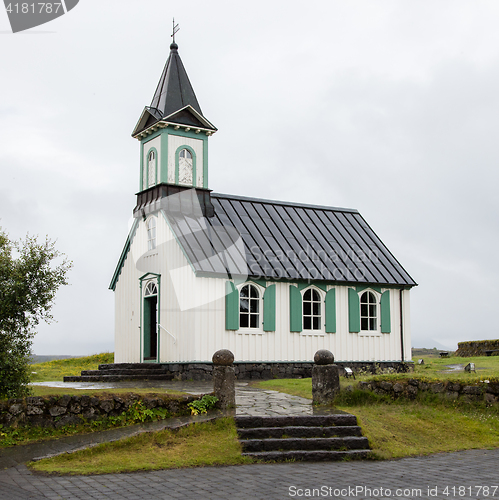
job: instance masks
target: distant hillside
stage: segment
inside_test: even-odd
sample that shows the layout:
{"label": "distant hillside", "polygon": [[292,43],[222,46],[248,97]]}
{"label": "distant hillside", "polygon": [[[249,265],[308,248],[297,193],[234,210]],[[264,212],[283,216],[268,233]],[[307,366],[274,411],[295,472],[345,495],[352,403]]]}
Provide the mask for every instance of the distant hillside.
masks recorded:
{"label": "distant hillside", "polygon": [[61,359],[67,359],[76,357],[77,356],[63,355],[32,355],[31,362],[31,364],[41,363],[44,362]]}

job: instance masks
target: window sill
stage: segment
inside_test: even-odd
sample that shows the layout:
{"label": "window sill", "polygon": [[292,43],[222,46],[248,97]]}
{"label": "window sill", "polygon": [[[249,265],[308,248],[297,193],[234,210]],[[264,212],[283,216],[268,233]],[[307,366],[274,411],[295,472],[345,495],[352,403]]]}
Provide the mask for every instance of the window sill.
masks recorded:
{"label": "window sill", "polygon": [[362,331],[357,334],[360,336],[379,337],[383,336],[382,335],[381,332],[377,331]]}
{"label": "window sill", "polygon": [[245,329],[240,329],[236,331],[236,333],[246,335],[263,335],[265,332],[262,330],[255,328],[256,329],[247,328],[243,328]]}
{"label": "window sill", "polygon": [[327,335],[324,331],[320,330],[301,330],[303,331],[299,333],[302,335],[305,336],[325,336]]}

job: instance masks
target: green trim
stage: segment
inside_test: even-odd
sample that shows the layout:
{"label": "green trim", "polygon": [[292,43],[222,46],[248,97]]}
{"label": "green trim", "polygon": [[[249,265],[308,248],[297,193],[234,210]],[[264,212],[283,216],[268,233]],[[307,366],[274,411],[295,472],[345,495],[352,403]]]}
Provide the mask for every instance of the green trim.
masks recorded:
{"label": "green trim", "polygon": [[274,284],[267,287],[263,295],[263,331],[276,331],[276,285]]}
{"label": "green trim", "polygon": [[191,153],[193,162],[193,169],[192,174],[193,180],[192,187],[196,187],[197,179],[196,172],[197,174],[196,167],[197,161],[196,154],[194,150],[191,146],[186,145],[182,145],[177,148],[175,155],[175,184],[179,185],[179,155],[182,150],[186,149]]}
{"label": "green trim", "polygon": [[168,183],[168,134],[164,132],[161,136],[161,142],[160,140],[161,147],[160,170],[161,174],[160,177],[160,181],[164,183]]}
{"label": "green trim", "polygon": [[171,225],[166,215],[163,210],[160,210],[161,214],[162,214],[165,221],[174,237],[182,252],[193,272],[196,276],[196,271],[187,254]]}
{"label": "green trim", "polygon": [[379,286],[369,285],[367,286],[357,286],[356,288],[356,292],[359,293],[367,289],[370,289],[376,291],[381,294],[381,287]]}
{"label": "green trim", "polygon": [[[141,312],[140,321],[141,343],[141,362],[159,362],[160,336],[160,295],[161,275],[156,273],[148,272],[139,278],[140,296],[140,308]],[[143,308],[143,303],[146,299],[143,295],[143,281],[150,279],[156,279],[157,285],[157,327],[156,331],[157,339],[157,347],[156,360],[150,360],[146,361],[144,360],[145,350],[145,345],[144,326],[145,322],[143,314],[145,314],[145,308]]]}
{"label": "green trim", "polygon": [[205,136],[203,140],[203,188],[208,189],[208,136]]}
{"label": "green trim", "polygon": [[143,190],[143,169],[144,149],[144,145],[141,141],[140,148],[140,176],[139,187],[139,191]]}
{"label": "green trim", "polygon": [[312,286],[314,286],[324,291],[325,292],[327,292],[327,284],[322,282],[315,281],[308,283],[299,283],[295,286],[301,291]]}
{"label": "green trim", "polygon": [[160,327],[161,321],[161,317],[160,313],[161,309],[160,304],[161,306],[161,276],[158,276],[157,279],[158,290],[157,309],[157,362],[161,362],[160,355],[161,341],[160,343],[161,335]]}
{"label": "green trim", "polygon": [[348,291],[348,299],[349,321],[349,332],[354,333],[360,332],[360,302],[358,294],[355,289],[349,288]]}
{"label": "green trim", "polygon": [[143,309],[142,284],[142,279],[139,280],[140,296],[140,308],[139,329],[140,335],[139,339],[140,349],[139,348],[140,354],[140,361],[144,360],[143,351],[143,334],[142,336],[143,331],[142,322]]}
{"label": "green trim", "polygon": [[239,329],[239,293],[233,282],[229,281],[226,281],[225,310],[225,329],[228,330],[234,330],[234,331]]}
{"label": "green trim", "polygon": [[143,190],[147,189],[150,187],[154,187],[148,185],[149,175],[149,162],[148,158],[152,150],[155,154],[155,180],[154,185],[158,185],[158,152],[156,148],[151,146],[148,150],[146,155],[145,155],[147,163],[147,180],[146,184],[143,188]]}
{"label": "green trim", "polygon": [[290,301],[290,332],[301,332],[303,328],[302,323],[302,296],[299,289],[293,285],[289,285]]}
{"label": "green trim", "polygon": [[[150,303],[151,301],[149,297],[143,297],[143,302],[144,306],[143,313],[143,328],[142,330],[144,334],[143,337],[143,349],[144,353],[142,361],[145,361],[145,358],[151,356],[151,344],[149,331],[151,326],[150,324],[151,320],[151,307]],[[157,301],[157,295],[156,297],[156,303]]]}
{"label": "green trim", "polygon": [[381,295],[380,305],[381,331],[383,333],[391,333],[391,325],[390,302],[390,291],[388,290]]}
{"label": "green trim", "polygon": [[139,219],[134,219],[134,220],[123,249],[109,287],[109,289],[115,291],[117,283],[119,279],[120,274],[128,253],[135,234],[137,228],[139,223]]}
{"label": "green trim", "polygon": [[326,294],[325,301],[325,329],[326,333],[336,333],[336,291],[334,288],[329,290]]}

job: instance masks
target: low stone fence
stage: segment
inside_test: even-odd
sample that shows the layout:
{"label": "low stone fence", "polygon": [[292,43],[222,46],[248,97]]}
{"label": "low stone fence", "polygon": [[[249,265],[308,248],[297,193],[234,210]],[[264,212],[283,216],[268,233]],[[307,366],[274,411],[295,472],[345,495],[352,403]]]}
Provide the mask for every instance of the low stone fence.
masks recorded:
{"label": "low stone fence", "polygon": [[132,393],[115,395],[110,394],[95,396],[84,395],[80,396],[73,396],[29,397],[21,399],[11,399],[7,401],[0,402],[0,424],[9,427],[16,427],[20,425],[27,425],[58,428],[63,426],[101,419],[108,416],[117,416],[126,411],[136,402],[140,401],[147,409],[160,408],[167,410],[171,414],[190,414],[187,404],[199,398],[195,396],[166,396],[161,394],[145,397]]}
{"label": "low stone fence", "polygon": [[[499,351],[499,339],[494,340],[472,341],[458,343],[458,349],[455,353],[455,356],[465,357],[480,356],[485,356],[487,351]],[[498,352],[494,354],[499,354]]]}
{"label": "low stone fence", "polygon": [[439,394],[451,400],[461,399],[472,402],[480,401],[484,401],[488,403],[495,403],[499,402],[499,381],[494,381],[487,383],[483,382],[479,384],[471,385],[467,385],[464,383],[448,381],[446,382],[436,382],[432,383],[416,379],[409,379],[395,382],[383,381],[379,381],[359,382],[356,387],[361,390],[370,391],[382,395],[389,395],[396,398],[401,396],[413,399],[421,392],[427,392],[435,394]]}
{"label": "low stone fence", "polygon": [[[289,378],[312,378],[313,362],[257,362],[235,361],[233,364],[236,380],[259,380]],[[155,366],[165,370],[172,380],[212,381],[213,377],[213,363],[196,363],[178,362],[176,363],[160,363]],[[352,362],[336,361],[340,374],[344,374],[343,367],[351,367],[356,373],[361,370],[375,374],[377,370],[385,370],[389,369],[395,372],[406,372],[414,370],[414,365],[411,361],[406,363],[396,362],[378,362],[360,361]],[[120,369],[127,370],[134,367],[134,363],[124,364],[107,364],[99,366],[99,371],[113,370],[113,373],[120,374]],[[85,381],[78,377],[64,377],[65,382]],[[108,377],[106,381],[113,381],[112,377]]]}

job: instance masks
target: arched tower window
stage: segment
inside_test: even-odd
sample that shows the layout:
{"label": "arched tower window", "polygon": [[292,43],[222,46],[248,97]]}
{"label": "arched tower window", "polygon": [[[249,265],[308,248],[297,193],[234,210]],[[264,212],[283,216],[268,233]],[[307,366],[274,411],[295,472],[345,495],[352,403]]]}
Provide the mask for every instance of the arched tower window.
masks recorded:
{"label": "arched tower window", "polygon": [[377,303],[375,295],[371,292],[367,291],[361,295],[360,302],[361,330],[362,331],[377,331]]}
{"label": "arched tower window", "polygon": [[240,311],[240,328],[259,328],[259,311],[260,295],[258,289],[253,285],[249,284],[242,287],[239,294],[240,300],[239,299]]}
{"label": "arched tower window", "polygon": [[148,156],[148,167],[147,182],[147,186],[148,188],[154,186],[156,182],[156,155],[155,151],[150,151],[149,155]]}
{"label": "arched tower window", "polygon": [[153,282],[151,281],[146,285],[144,293],[144,297],[147,297],[157,295],[157,285]]}
{"label": "arched tower window", "polygon": [[179,183],[182,184],[193,185],[193,157],[191,152],[187,149],[182,149],[179,154]]}
{"label": "arched tower window", "polygon": [[303,295],[303,330],[321,330],[321,297],[318,291],[312,288],[308,288]]}
{"label": "arched tower window", "polygon": [[154,250],[156,247],[156,218],[153,216],[148,220],[146,225],[147,229],[148,249],[149,250]]}

